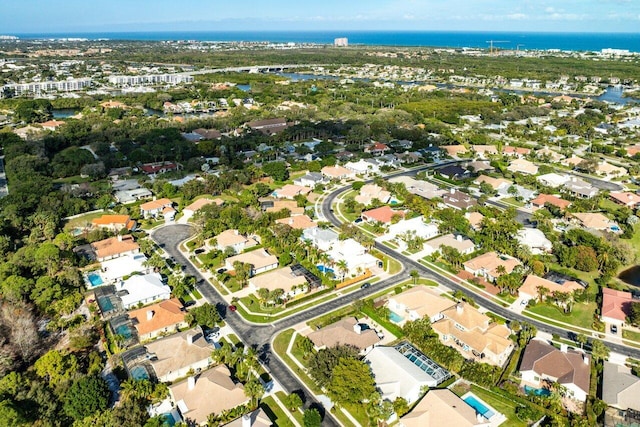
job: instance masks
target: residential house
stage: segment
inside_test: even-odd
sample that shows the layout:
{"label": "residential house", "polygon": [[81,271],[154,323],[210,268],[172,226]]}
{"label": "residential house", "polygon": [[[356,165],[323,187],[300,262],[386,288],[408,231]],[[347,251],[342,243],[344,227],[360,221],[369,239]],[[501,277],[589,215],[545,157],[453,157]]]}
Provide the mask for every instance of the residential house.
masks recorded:
{"label": "residential house", "polygon": [[127,204],[146,199],[150,198],[154,195],[151,191],[145,188],[134,188],[136,189],[122,190],[117,191],[113,194],[117,202],[123,204]]}
{"label": "residential house", "polygon": [[344,167],[336,165],[337,166],[326,166],[321,169],[321,173],[329,179],[333,179],[340,180],[347,178],[354,178],[356,173],[353,171]]}
{"label": "residential house", "polygon": [[508,189],[514,182],[507,180],[503,178],[495,178],[488,176],[484,175],[480,175],[474,180],[474,184],[480,185],[484,183],[488,184],[492,189],[497,191],[501,189]]}
{"label": "residential house", "polygon": [[450,233],[425,242],[424,249],[426,255],[430,255],[435,252],[438,251],[442,252],[442,247],[447,246],[456,249],[460,254],[465,255],[471,254],[475,249],[475,245],[473,241],[461,235],[455,235]]}
{"label": "residential house", "polygon": [[361,159],[356,162],[351,161],[345,164],[345,168],[351,171],[356,174],[360,174],[364,175],[369,174],[380,174],[380,167],[376,161],[372,159]]}
{"label": "residential house", "polygon": [[553,163],[557,163],[567,157],[555,151],[548,148],[544,148],[536,151],[535,150],[535,154],[537,158],[543,160],[547,160]]}
{"label": "residential house", "polygon": [[421,153],[417,151],[413,152],[410,152],[406,151],[402,153],[398,153],[396,156],[399,162],[403,164],[413,164],[418,162],[422,160],[423,157]]}
{"label": "residential house", "polygon": [[569,181],[564,184],[564,189],[570,194],[575,197],[585,199],[594,197],[598,194],[599,190],[590,183],[579,178],[575,177],[571,177]]}
{"label": "residential house", "polygon": [[409,193],[423,197],[429,199],[440,196],[447,191],[441,189],[437,186],[429,182],[415,179],[411,177],[405,176],[398,176],[390,179],[389,178],[389,182],[394,183],[400,183],[404,185],[406,189]]}
{"label": "residential house", "polygon": [[57,130],[57,128],[65,124],[65,122],[63,121],[54,120],[50,120],[39,124],[42,128],[46,130],[53,131]]}
{"label": "residential house", "polygon": [[361,216],[365,221],[374,222],[380,222],[386,224],[390,224],[395,216],[400,218],[404,218],[407,212],[402,210],[394,210],[388,206],[383,206],[378,208],[362,212]]}
{"label": "residential house", "polygon": [[136,220],[131,219],[129,215],[103,215],[98,218],[94,218],[92,221],[92,225],[97,228],[104,228],[113,232],[117,233],[124,229],[131,231],[135,229],[136,225]]}
{"label": "residential house", "polygon": [[439,427],[443,426],[468,427],[489,427],[495,425],[480,414],[471,406],[462,399],[448,389],[435,389],[429,391],[409,413],[400,418],[398,426],[403,427]]}
{"label": "residential house", "polygon": [[170,171],[179,170],[180,166],[179,164],[172,162],[161,162],[157,163],[152,163],[144,164],[140,166],[140,170],[144,173],[148,175],[153,175],[165,173]]}
{"label": "residential house", "polygon": [[450,165],[439,169],[436,169],[436,173],[450,180],[460,180],[466,178],[470,175],[469,171],[468,171],[461,167],[457,165]]}
{"label": "residential house", "polygon": [[631,308],[634,301],[632,294],[629,292],[616,290],[609,288],[602,288],[601,320],[609,324],[613,324],[622,327],[626,322],[631,313]]}
{"label": "residential house", "polygon": [[93,255],[92,259],[96,259],[98,261],[103,261],[131,254],[136,254],[140,252],[140,248],[131,235],[119,235],[114,237],[95,242],[90,244],[90,248]]}
{"label": "residential house", "polygon": [[269,290],[270,292],[276,289],[281,289],[285,292],[285,296],[290,298],[302,293],[306,292],[308,283],[304,275],[295,275],[290,267],[285,267],[252,277],[249,281],[249,287],[251,291],[256,292],[258,289],[263,288]]}
{"label": "residential house", "polygon": [[466,210],[475,206],[477,206],[478,203],[476,199],[468,194],[452,188],[449,192],[446,192],[441,196],[444,204],[455,209],[462,210]]}
{"label": "residential house", "polygon": [[376,199],[383,204],[389,202],[391,197],[391,193],[385,190],[379,186],[375,184],[365,184],[360,190],[359,194],[355,196],[355,201],[364,205],[365,206],[371,205],[373,200]]}
{"label": "residential house", "polygon": [[571,177],[566,174],[549,173],[547,174],[541,175],[536,178],[537,181],[542,184],[549,187],[556,188],[564,185],[569,182]]}
{"label": "residential house", "polygon": [[619,229],[618,225],[607,217],[601,213],[598,212],[594,213],[573,213],[572,216],[578,220],[582,227],[591,229],[596,230],[612,230]]}
{"label": "residential house", "polygon": [[364,152],[367,153],[371,154],[374,156],[380,156],[384,154],[386,154],[384,153],[390,150],[390,149],[387,145],[379,142],[374,142],[374,143],[364,148]]}
{"label": "residential house", "polygon": [[405,242],[403,242],[402,236],[408,233],[415,237],[426,239],[431,239],[439,234],[437,224],[433,223],[426,224],[424,221],[424,217],[420,216],[409,219],[406,219],[390,225],[385,236],[386,239],[391,240],[399,237],[400,242],[397,242],[402,246],[406,246]]}
{"label": "residential house", "polygon": [[452,300],[442,297],[429,289],[425,286],[415,286],[398,294],[390,296],[387,302],[387,308],[400,319],[394,323],[402,324],[408,321],[415,321],[426,317],[432,324],[437,321],[443,318],[442,312],[456,304]]}
{"label": "residential house", "polygon": [[477,160],[468,163],[465,165],[466,169],[470,171],[472,173],[477,173],[485,171],[493,171],[495,168],[487,161],[483,161]]}
{"label": "residential house", "polygon": [[504,146],[502,150],[503,154],[512,157],[516,157],[520,158],[529,155],[531,151],[531,149],[523,147],[508,146]]}
{"label": "residential house", "polygon": [[461,302],[442,311],[443,318],[432,324],[432,328],[438,335],[441,342],[446,345],[455,348],[467,358],[502,367],[507,361],[514,347],[514,342],[510,339],[511,331],[503,324],[493,323],[489,317],[465,302]]}
{"label": "residential house", "polygon": [[178,298],[172,298],[171,299],[129,312],[129,316],[136,330],[141,341],[148,340],[162,335],[180,331],[179,329],[188,327],[188,323],[185,320],[186,311]]}
{"label": "residential house", "polygon": [[640,396],[640,378],[632,374],[631,369],[626,366],[604,361],[603,366],[602,391],[602,400],[612,407],[625,411],[630,409],[634,411],[640,411],[640,399],[637,397]]}
{"label": "residential house", "polygon": [[147,352],[148,358],[157,378],[161,382],[169,382],[185,376],[191,371],[198,372],[196,371],[207,369],[213,362],[211,355],[213,348],[205,339],[203,333],[194,328],[181,332],[156,340],[145,345]]}
{"label": "residential house", "polygon": [[472,229],[476,231],[480,229],[481,227],[482,220],[484,219],[484,215],[478,212],[467,212],[465,213],[465,217],[469,222],[470,224]]}
{"label": "residential house", "polygon": [[305,214],[305,207],[298,207],[296,200],[279,199],[275,199],[268,197],[259,199],[262,208],[265,212],[270,213],[275,212],[279,212],[284,209],[288,210],[291,216],[300,215]]}
{"label": "residential house", "polygon": [[317,185],[327,184],[328,180],[322,173],[316,172],[308,172],[307,174],[294,180],[294,184],[299,186],[306,187],[315,188],[316,184]]}
{"label": "residential house", "polygon": [[325,252],[331,249],[335,243],[339,241],[339,234],[331,229],[327,229],[317,227],[313,228],[308,228],[303,231],[302,239],[309,241],[316,247],[320,250]]}
{"label": "residential house", "polygon": [[314,344],[316,350],[336,347],[342,345],[349,345],[357,348],[361,354],[365,354],[372,350],[374,346],[380,342],[381,340],[376,331],[372,329],[366,324],[359,322],[357,318],[353,317],[346,317],[336,322],[314,331],[307,336]]}
{"label": "residential house", "polygon": [[294,199],[295,197],[300,195],[305,196],[309,194],[312,190],[311,188],[298,185],[287,184],[281,188],[273,191],[273,196],[280,199]]}
{"label": "residential house", "polygon": [[525,348],[520,365],[521,384],[538,390],[556,382],[565,388],[567,396],[581,402],[585,402],[589,393],[590,377],[590,369],[589,356],[581,351],[567,349],[566,345],[562,345],[560,350],[547,342],[539,339],[532,339]]}
{"label": "residential house", "polygon": [[478,156],[482,158],[486,158],[488,154],[489,155],[497,155],[498,153],[497,147],[494,145],[472,145],[472,149]]}
{"label": "residential house", "polygon": [[519,230],[516,236],[516,238],[520,244],[526,247],[535,255],[546,253],[550,253],[552,249],[552,242],[548,239],[542,231],[536,228],[528,228],[526,227]]}
{"label": "residential house", "polygon": [[224,204],[224,200],[219,198],[214,199],[204,198],[200,198],[184,208],[182,212],[183,212],[183,217],[187,219],[191,218],[197,212],[203,207],[211,204],[215,204],[216,206],[220,206]]}
{"label": "residential house", "polygon": [[[529,201],[535,197],[537,193],[536,191],[524,187],[520,185],[516,184],[508,187],[502,187],[497,190],[499,196],[504,197],[514,197],[518,198],[523,201]],[[510,192],[512,188],[515,189],[515,195]]]}
{"label": "residential house", "polygon": [[271,420],[263,409],[259,407],[259,408],[225,425],[225,427],[270,427],[273,425]]}
{"label": "residential house", "polygon": [[135,254],[130,254],[107,260],[101,261],[101,269],[99,273],[105,283],[114,283],[120,281],[123,277],[128,276],[134,273],[149,273],[152,268],[146,265],[147,257],[142,253],[137,253]]}
{"label": "residential house", "polygon": [[176,404],[183,418],[197,425],[207,425],[209,414],[221,414],[221,413],[247,403],[249,399],[246,395],[242,384],[235,383],[228,368],[223,363],[212,368],[169,386],[169,391],[171,398]]}
{"label": "residential house", "polygon": [[449,145],[445,146],[441,146],[439,147],[440,149],[445,151],[449,156],[453,157],[457,157],[457,156],[462,154],[466,154],[468,150],[467,149],[464,145]]}
{"label": "residential house", "polygon": [[141,215],[145,218],[157,218],[160,214],[164,214],[164,210],[167,208],[172,208],[173,202],[167,198],[163,198],[140,204],[140,211]]}
{"label": "residential house", "polygon": [[378,156],[374,159],[380,167],[386,166],[389,167],[396,167],[399,165],[399,161],[396,155],[392,154],[386,154]]}
{"label": "residential house", "polygon": [[586,160],[582,158],[574,155],[570,157],[563,160],[559,163],[565,166],[570,167],[573,169],[577,167],[580,164]]}
{"label": "residential house", "polygon": [[298,229],[303,230],[317,227],[317,223],[312,220],[309,216],[305,215],[296,215],[285,218],[277,219],[276,222],[278,224],[282,224],[287,225],[294,229]]}
{"label": "residential house", "polygon": [[537,299],[540,295],[541,289],[546,289],[545,293],[550,296],[554,292],[571,293],[576,290],[581,290],[585,288],[578,282],[569,280],[561,281],[553,281],[531,274],[526,277],[526,278],[522,286],[518,289],[519,297],[524,300]]}
{"label": "residential house", "polygon": [[610,199],[619,204],[634,209],[640,206],[640,195],[630,192],[610,192]]}
{"label": "residential house", "polygon": [[278,268],[278,260],[275,256],[268,254],[264,248],[255,250],[230,257],[225,260],[225,267],[230,271],[234,270],[234,263],[239,262],[251,265],[251,276],[266,272]]}
{"label": "residential house", "polygon": [[[326,253],[333,262],[334,267],[338,273],[345,275],[359,275],[370,269],[380,265],[382,263],[379,259],[368,253],[364,247],[353,239],[347,239],[345,240],[338,240]],[[346,271],[342,272],[334,266],[341,261],[345,261],[346,265]]]}
{"label": "residential house", "polygon": [[168,300],[171,296],[171,290],[168,285],[163,282],[162,277],[159,273],[149,273],[142,275],[133,275],[127,279],[122,281],[115,285],[117,294],[122,302],[123,307],[128,310],[135,307],[152,303],[161,300]]}
{"label": "residential house", "polygon": [[215,237],[216,247],[219,250],[224,251],[228,248],[232,248],[236,253],[240,253],[247,249],[258,245],[257,241],[251,237],[246,237],[238,232],[240,231],[234,229],[230,229],[222,232]]}
{"label": "residential house", "polygon": [[[375,347],[366,355],[364,360],[370,367],[375,381],[376,387],[380,392],[383,399],[393,401],[401,396],[411,405],[419,399],[425,386],[430,387],[435,387],[450,377],[449,373],[423,354],[411,346],[405,343],[395,347],[389,347],[379,346]],[[405,350],[405,346],[409,347],[409,351]]]}
{"label": "residential house", "polygon": [[556,207],[562,211],[566,210],[571,204],[571,202],[560,198],[560,197],[553,195],[543,194],[539,194],[535,199],[531,200],[531,203],[534,208],[542,208],[548,204]]}
{"label": "residential house", "polygon": [[[485,277],[488,281],[493,282],[498,277],[503,274],[508,274],[512,272],[515,267],[521,265],[520,261],[518,259],[504,255],[500,255],[492,251],[478,256],[463,263],[465,270],[471,273],[475,276]],[[504,267],[504,273],[499,272],[501,266]]]}
{"label": "residential house", "polygon": [[195,133],[200,135],[203,139],[210,140],[217,140],[221,139],[222,135],[221,132],[215,129],[209,129],[199,128],[192,131]]}
{"label": "residential house", "polygon": [[287,129],[290,125],[285,118],[276,118],[272,119],[267,119],[248,122],[247,125],[250,129],[258,131],[266,135],[272,135],[277,134]]}
{"label": "residential house", "polygon": [[536,175],[538,172],[538,166],[531,162],[525,159],[519,158],[515,158],[507,168],[510,172],[515,173],[519,173],[531,175]]}
{"label": "residential house", "polygon": [[605,161],[603,161],[598,163],[595,170],[597,174],[609,179],[616,177],[624,176],[628,174],[627,170],[623,167],[615,166]]}

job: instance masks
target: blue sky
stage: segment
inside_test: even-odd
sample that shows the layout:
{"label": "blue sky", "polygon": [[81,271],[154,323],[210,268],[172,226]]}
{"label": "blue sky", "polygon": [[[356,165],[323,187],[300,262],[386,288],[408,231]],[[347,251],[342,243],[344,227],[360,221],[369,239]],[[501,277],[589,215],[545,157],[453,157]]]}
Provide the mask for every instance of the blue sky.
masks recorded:
{"label": "blue sky", "polygon": [[640,32],[640,0],[314,0],[241,0],[235,1],[207,0],[0,0],[0,34],[58,32],[156,31],[252,30],[416,30],[574,32]]}

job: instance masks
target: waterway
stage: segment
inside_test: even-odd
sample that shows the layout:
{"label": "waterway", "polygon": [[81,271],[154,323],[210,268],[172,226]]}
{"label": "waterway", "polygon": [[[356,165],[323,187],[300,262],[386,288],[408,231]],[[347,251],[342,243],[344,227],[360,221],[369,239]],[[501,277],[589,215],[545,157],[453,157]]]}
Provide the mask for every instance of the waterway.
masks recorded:
{"label": "waterway", "polygon": [[618,279],[629,285],[631,285],[640,288],[640,264],[623,271],[619,274]]}

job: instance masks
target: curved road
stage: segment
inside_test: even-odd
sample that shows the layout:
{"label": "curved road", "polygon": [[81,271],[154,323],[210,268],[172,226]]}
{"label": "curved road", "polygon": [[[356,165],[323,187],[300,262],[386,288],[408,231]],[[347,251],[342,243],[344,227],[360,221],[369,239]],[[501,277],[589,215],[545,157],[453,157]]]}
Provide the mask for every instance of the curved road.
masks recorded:
{"label": "curved road", "polygon": [[[239,314],[227,313],[227,304],[219,293],[178,249],[180,243],[193,235],[193,228],[189,225],[174,224],[155,229],[150,236],[171,256],[179,263],[185,266],[185,272],[197,278],[197,289],[209,303],[215,304],[221,316],[231,327],[245,344],[256,348],[262,364],[266,366],[271,375],[289,392],[297,391],[303,394],[307,406],[314,406],[322,410],[322,406],[310,392],[278,357],[272,357],[271,342],[278,333],[299,323],[304,322],[351,303],[385,288],[393,286],[407,279],[404,273],[373,284],[369,289],[355,291],[267,325],[248,323]],[[450,289],[473,293],[481,305],[504,318],[527,322],[534,325],[538,330],[564,337],[572,340],[572,332],[527,317],[509,310],[417,262],[377,242],[376,249],[402,263],[405,272],[412,269],[417,270],[421,275],[444,285]],[[335,216],[330,206],[340,194],[349,190],[350,186],[336,189],[323,200],[321,209],[324,217],[337,227],[342,223]],[[640,350],[614,343],[606,343],[611,350],[640,359]],[[386,176],[414,175],[423,170],[439,167],[460,161],[453,161],[433,164]],[[323,426],[340,426],[331,413],[327,411],[323,420]]]}
{"label": "curved road", "polygon": [[[550,325],[514,312],[502,306],[483,296],[483,295],[463,286],[447,277],[411,259],[400,253],[393,250],[386,246],[376,242],[376,249],[385,254],[401,262],[406,269],[415,269],[423,276],[454,290],[460,290],[466,293],[472,293],[476,299],[482,306],[499,315],[507,319],[517,320],[521,322],[527,322],[535,326],[538,330],[563,337],[574,341],[575,333],[571,331]],[[323,200],[322,207],[322,212],[325,218],[337,227],[341,224],[332,211],[331,206],[336,198],[342,193],[348,191],[350,187],[338,189],[331,193]],[[607,346],[613,351],[640,359],[640,349],[635,348],[614,343],[606,342]]]}

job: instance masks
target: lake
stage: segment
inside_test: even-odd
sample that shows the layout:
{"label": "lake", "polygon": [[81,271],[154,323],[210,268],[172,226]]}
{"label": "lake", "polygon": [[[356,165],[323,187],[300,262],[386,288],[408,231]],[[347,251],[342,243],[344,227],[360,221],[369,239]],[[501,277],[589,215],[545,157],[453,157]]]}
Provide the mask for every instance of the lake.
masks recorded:
{"label": "lake", "polygon": [[625,283],[633,286],[640,287],[640,264],[623,271],[619,274],[618,278]]}

